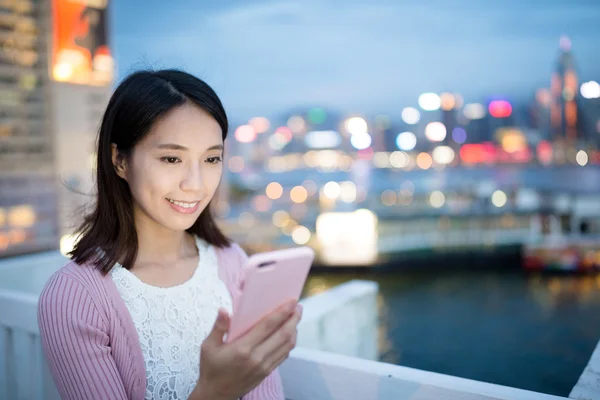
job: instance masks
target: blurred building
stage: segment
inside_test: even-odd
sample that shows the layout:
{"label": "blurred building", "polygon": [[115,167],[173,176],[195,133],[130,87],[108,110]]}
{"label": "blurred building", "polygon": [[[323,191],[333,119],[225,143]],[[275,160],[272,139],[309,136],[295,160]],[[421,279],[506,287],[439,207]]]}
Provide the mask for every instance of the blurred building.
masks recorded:
{"label": "blurred building", "polygon": [[571,52],[571,43],[570,39],[566,37],[562,37],[560,41],[560,51],[556,69],[552,76],[550,89],[551,95],[550,118],[550,122],[553,140],[565,143],[566,146],[571,147],[575,146],[578,142],[585,141],[585,133],[582,124],[581,114],[579,104],[579,87],[574,58]]}
{"label": "blurred building", "polygon": [[77,195],[76,191],[88,194],[91,190],[94,144],[100,119],[110,93],[113,76],[114,64],[107,42],[107,0],[19,0],[0,2],[0,256],[4,256],[56,248],[61,236],[71,231],[79,211],[77,207],[89,199],[87,195]]}

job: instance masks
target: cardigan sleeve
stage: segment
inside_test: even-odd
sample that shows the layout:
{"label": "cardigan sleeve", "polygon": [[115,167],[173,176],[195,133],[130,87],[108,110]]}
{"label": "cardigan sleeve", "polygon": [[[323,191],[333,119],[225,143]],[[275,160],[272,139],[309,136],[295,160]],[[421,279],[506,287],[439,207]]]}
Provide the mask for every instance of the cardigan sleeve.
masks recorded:
{"label": "cardigan sleeve", "polygon": [[126,400],[127,396],[123,382],[111,353],[110,341],[107,331],[107,322],[103,319],[87,289],[75,278],[58,272],[48,281],[40,296],[38,306],[38,321],[42,345],[50,370],[62,399],[69,400],[105,399]]}
{"label": "cardigan sleeve", "polygon": [[[258,385],[252,390],[242,397],[242,400],[285,400],[282,382],[278,369],[276,368]],[[248,257],[242,248],[236,244],[232,244],[237,253],[239,269],[237,271],[235,281],[234,281],[236,290],[239,290],[242,278],[243,278],[243,268],[246,264]]]}

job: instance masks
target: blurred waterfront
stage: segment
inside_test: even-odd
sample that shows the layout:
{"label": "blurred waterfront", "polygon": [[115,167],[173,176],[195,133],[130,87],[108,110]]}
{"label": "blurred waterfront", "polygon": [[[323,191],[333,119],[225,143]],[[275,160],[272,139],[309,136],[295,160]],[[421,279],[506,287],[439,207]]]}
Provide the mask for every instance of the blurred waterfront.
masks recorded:
{"label": "blurred waterfront", "polygon": [[311,274],[303,295],[310,296],[349,280],[358,278],[376,281],[379,285],[379,353],[381,361],[493,383],[563,396],[567,396],[581,374],[600,337],[600,277],[596,275],[579,276],[526,273],[517,269],[499,269],[438,271],[434,273],[423,271],[343,273],[320,272]]}

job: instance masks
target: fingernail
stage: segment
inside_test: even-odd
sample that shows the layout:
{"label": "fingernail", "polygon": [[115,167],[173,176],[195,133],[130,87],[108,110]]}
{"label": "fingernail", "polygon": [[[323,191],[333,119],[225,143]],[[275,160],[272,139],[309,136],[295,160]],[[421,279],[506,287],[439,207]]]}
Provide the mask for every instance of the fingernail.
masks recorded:
{"label": "fingernail", "polygon": [[295,310],[297,304],[294,300],[294,302],[290,302],[287,307],[286,306],[287,311],[291,312]]}

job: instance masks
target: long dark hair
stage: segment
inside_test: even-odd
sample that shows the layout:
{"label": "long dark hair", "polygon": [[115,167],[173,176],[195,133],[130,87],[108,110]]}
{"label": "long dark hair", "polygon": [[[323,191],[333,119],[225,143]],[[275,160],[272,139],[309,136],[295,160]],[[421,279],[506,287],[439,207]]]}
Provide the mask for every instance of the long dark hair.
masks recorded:
{"label": "long dark hair", "polygon": [[[103,117],[99,133],[97,146],[96,201],[78,229],[79,237],[70,255],[72,259],[79,264],[92,263],[106,275],[118,261],[126,269],[131,268],[136,260],[138,249],[138,239],[133,217],[133,199],[127,182],[118,177],[113,166],[111,144],[116,144],[119,153],[127,157],[139,141],[146,136],[151,127],[170,110],[188,103],[196,105],[212,116],[221,128],[224,142],[228,131],[228,120],[221,101],[211,87],[203,81],[187,73],[177,70],[161,70],[157,71],[138,71],[127,77],[116,89],[111,97]],[[220,230],[212,217],[210,203],[203,211],[188,232],[195,234],[216,247],[229,247],[230,241]]]}

